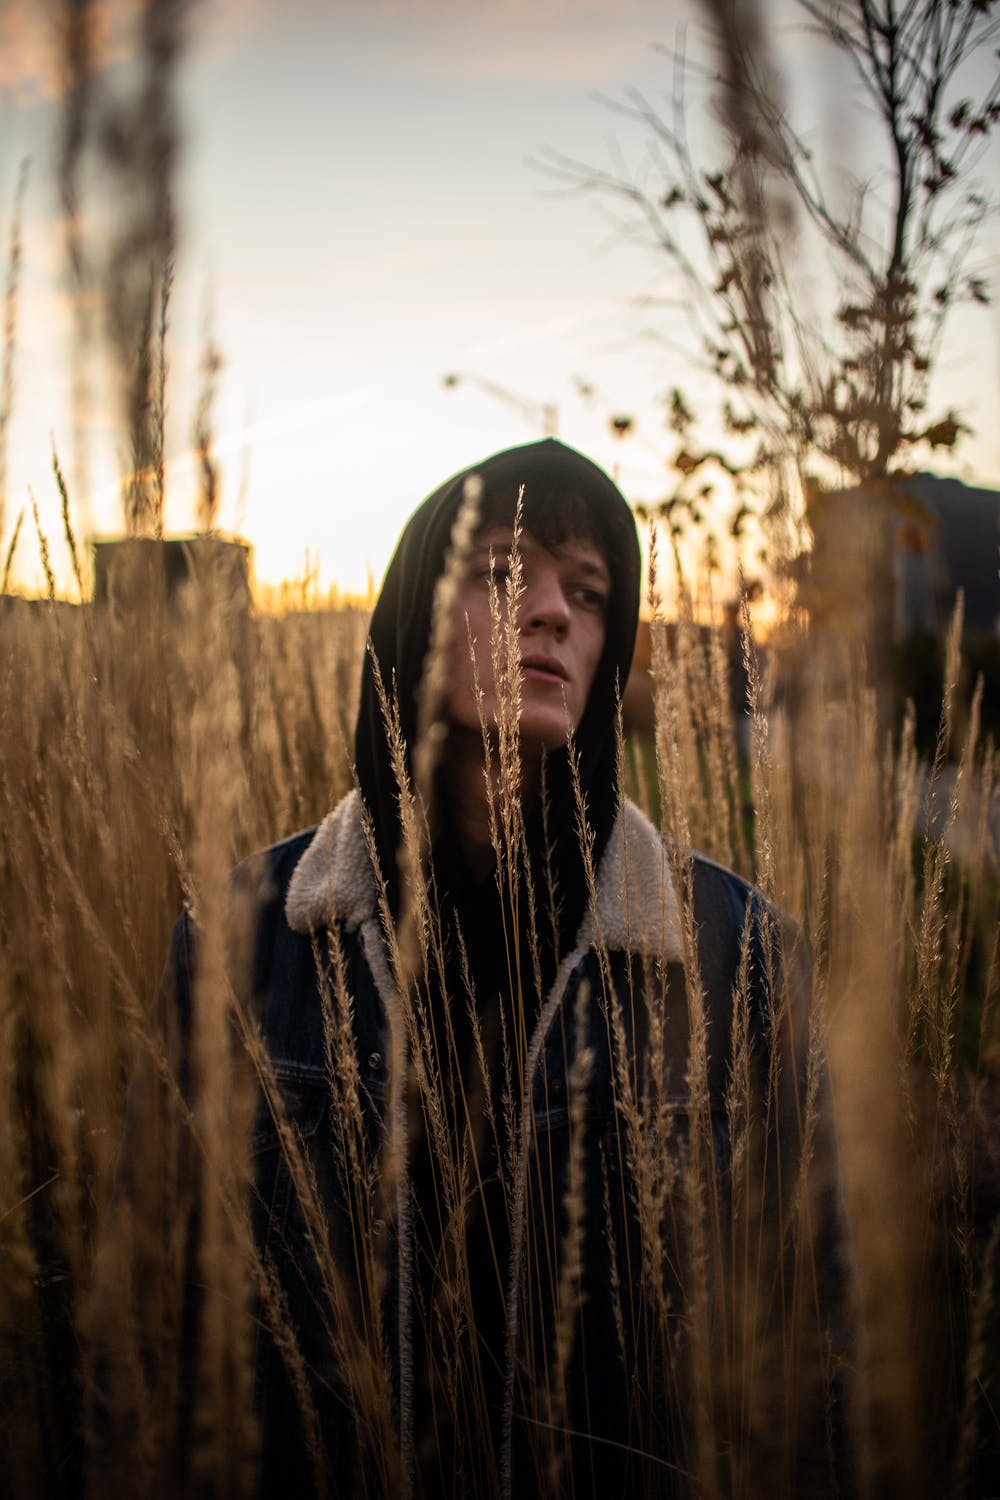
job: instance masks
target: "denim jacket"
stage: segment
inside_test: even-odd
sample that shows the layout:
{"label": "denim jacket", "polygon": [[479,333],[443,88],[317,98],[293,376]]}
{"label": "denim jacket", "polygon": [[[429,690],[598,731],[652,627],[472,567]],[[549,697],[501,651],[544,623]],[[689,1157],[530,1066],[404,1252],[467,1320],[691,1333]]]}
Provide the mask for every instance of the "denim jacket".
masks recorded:
{"label": "denim jacket", "polygon": [[[590,908],[534,1024],[522,1086],[521,1142],[513,1189],[499,1488],[503,1494],[681,1494],[698,1488],[737,1430],[771,1493],[828,1493],[831,1398],[844,1283],[821,1048],[809,1032],[810,974],[800,935],[747,882],[698,854],[679,860],[637,807],[625,802],[601,862]],[[406,1160],[406,1034],[356,794],[351,794],[317,827],[284,840],[238,870],[234,888],[253,897],[255,938],[247,1004],[257,1018],[267,1066],[254,1116],[252,1219],[256,1244],[307,1376],[309,1421],[284,1343],[261,1309],[254,1357],[265,1493],[313,1493],[320,1463],[329,1493],[348,1495],[414,1487],[411,1225]],[[782,1417],[752,1431],[729,1409],[732,1397],[713,1362],[742,1324],[732,1266],[735,1223],[775,1225],[774,1244],[747,1272],[767,1282],[759,1313],[764,1340],[802,1313],[782,1299],[778,1268],[805,1252],[820,1290],[817,1326],[796,1331],[806,1381],[816,1379],[815,1414],[800,1382],[792,1435]],[[391,1430],[364,1440],[356,1392],[335,1353],[345,1318],[366,1329],[373,1361],[391,1367]],[[190,1006],[194,925],[186,915],[175,930],[167,981],[184,1028]],[[333,990],[346,1000],[354,1057],[330,1052]],[[377,1299],[349,1285],[361,1242],[374,1258]],[[350,1149],[344,1140],[340,1089],[353,1089],[360,1129]],[[713,1402],[715,1440],[698,1435],[695,1410]],[[386,1481],[371,1469],[384,1442],[396,1444]],[[329,1285],[329,1263],[341,1266],[346,1284]],[[315,1204],[326,1236],[317,1242]]]}

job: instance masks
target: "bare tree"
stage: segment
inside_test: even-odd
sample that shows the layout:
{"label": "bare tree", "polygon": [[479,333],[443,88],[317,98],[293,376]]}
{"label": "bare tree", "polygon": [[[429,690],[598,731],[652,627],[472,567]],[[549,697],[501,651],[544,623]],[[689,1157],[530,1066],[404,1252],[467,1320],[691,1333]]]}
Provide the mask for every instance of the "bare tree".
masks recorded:
{"label": "bare tree", "polygon": [[[680,279],[699,365],[717,381],[724,442],[699,447],[690,395],[678,389],[670,397],[670,422],[676,433],[677,504],[713,462],[745,486],[767,474],[769,519],[776,526],[802,501],[848,485],[872,485],[874,494],[889,494],[888,477],[906,467],[916,447],[952,449],[964,428],[956,410],[929,411],[931,381],[947,315],[960,301],[987,302],[987,281],[970,269],[970,249],[997,198],[976,181],[976,170],[1000,113],[1000,80],[991,51],[1000,27],[992,0],[795,0],[800,18],[813,39],[849,65],[868,117],[864,127],[866,174],[853,177],[846,200],[834,173],[823,170],[787,112],[758,7],[749,0],[701,0],[716,37],[719,71],[712,76],[673,48],[672,100],[666,112],[636,89],[611,105],[642,130],[646,151],[639,171],[598,168],[549,149],[543,165],[559,179],[623,210],[618,220],[649,243]],[[688,87],[695,77],[713,89],[724,127],[721,159],[705,164],[689,139]],[[803,314],[803,264],[813,270],[816,248],[824,253],[837,301],[827,317]]]}

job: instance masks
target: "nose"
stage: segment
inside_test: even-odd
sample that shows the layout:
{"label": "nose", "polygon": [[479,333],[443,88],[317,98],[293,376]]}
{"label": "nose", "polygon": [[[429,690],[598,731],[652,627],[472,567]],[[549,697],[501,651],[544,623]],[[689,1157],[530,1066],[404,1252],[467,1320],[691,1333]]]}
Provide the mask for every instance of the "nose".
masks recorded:
{"label": "nose", "polygon": [[519,619],[519,630],[524,635],[548,631],[559,637],[565,634],[571,619],[569,605],[560,580],[554,572],[544,570],[526,580],[524,593],[520,602]]}

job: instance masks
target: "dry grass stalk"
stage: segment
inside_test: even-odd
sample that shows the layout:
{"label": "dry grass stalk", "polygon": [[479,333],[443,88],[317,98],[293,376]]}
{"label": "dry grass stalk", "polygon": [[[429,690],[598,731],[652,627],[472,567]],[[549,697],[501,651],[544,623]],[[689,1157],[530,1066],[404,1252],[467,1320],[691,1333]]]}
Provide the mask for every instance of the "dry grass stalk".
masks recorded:
{"label": "dry grass stalk", "polygon": [[7,452],[8,430],[15,397],[15,362],[17,339],[17,309],[22,261],[21,228],[24,201],[27,189],[29,164],[26,159],[21,165],[15,195],[11,224],[4,297],[3,328],[3,350],[0,362],[0,538],[4,536],[6,517],[7,481]]}
{"label": "dry grass stalk", "polygon": [[[324,1026],[344,1178],[354,1184],[350,1265],[325,1218],[313,1164],[287,1115],[254,1020],[236,1001],[228,869],[239,855],[318,815],[350,785],[347,752],[365,623],[356,613],[253,622],[253,650],[241,655],[209,577],[190,611],[178,613],[151,581],[143,615],[10,604],[0,654],[0,811],[6,833],[0,867],[0,1178],[10,1186],[0,1206],[0,1364],[6,1469],[26,1491],[75,1471],[99,1489],[103,1444],[148,1494],[164,1493],[184,1419],[180,1275],[187,1229],[197,1224],[198,1262],[209,1293],[198,1383],[204,1398],[189,1450],[193,1471],[237,1494],[251,1487],[255,1436],[249,1374],[255,1317],[273,1330],[321,1470],[318,1431],[299,1335],[248,1229],[246,1128],[255,1096],[264,1091],[322,1287],[321,1324],[347,1376],[372,1492],[390,1493],[399,1476],[391,1371],[380,1325],[384,1270],[380,1220],[391,1222],[405,1158],[394,1143],[374,1164],[364,1148],[348,986],[335,933],[322,941]],[[543,1474],[564,1473],[568,1442],[560,1381],[575,1335],[583,1202],[608,1226],[637,1211],[637,1243],[611,1235],[616,1339],[642,1351],[630,1444],[638,1454],[656,1443],[640,1393],[665,1377],[679,1422],[675,1464],[693,1493],[793,1492],[795,1449],[821,1386],[850,1358],[867,1487],[973,1485],[992,1440],[987,1385],[996,1300],[990,1282],[988,1089],[999,1051],[994,747],[981,743],[975,702],[958,764],[937,756],[934,839],[915,831],[923,787],[910,716],[895,747],[878,741],[872,695],[861,678],[815,660],[816,695],[804,695],[787,730],[773,699],[783,666],[773,649],[767,666],[750,661],[759,873],[810,935],[816,1002],[809,1031],[783,988],[766,1039],[753,1034],[748,998],[755,964],[783,972],[776,931],[759,949],[744,945],[733,998],[731,1050],[721,1088],[711,1073],[712,1042],[688,900],[682,900],[688,979],[675,1015],[671,976],[649,958],[623,978],[598,943],[622,1172],[602,1158],[601,1181],[585,1183],[578,1152],[560,1192],[564,1222],[525,1247],[525,1264],[560,1290],[551,1344],[525,1329],[518,1368],[545,1376],[525,1401]],[[462,1472],[489,1489],[480,1436],[486,1429],[464,1229],[468,1196],[480,1191],[488,1145],[501,1163],[505,1210],[514,1217],[525,1146],[519,1105],[530,1016],[502,1037],[499,1080],[472,1020],[473,1078],[449,1064],[456,1031],[430,1036],[430,989],[445,966],[436,894],[414,881],[414,961],[396,944],[387,957],[404,1002],[398,1045],[413,1063],[410,1084],[433,1145],[450,1279],[433,1317],[440,1423],[462,1422]],[[672,879],[685,897],[687,822],[717,809],[716,847],[737,847],[730,811],[735,756],[704,715],[720,684],[719,645],[670,649],[663,632],[657,654],[659,804],[678,844]],[[825,1281],[813,1247],[818,1211],[807,1168],[824,1154],[823,1056],[827,1046],[858,1296],[856,1346],[817,1351],[812,1326]],[[169,1038],[150,1003],[180,893],[197,904],[200,948],[192,1086],[177,1079]],[[147,1105],[181,1126],[174,1155],[154,1155],[128,1210],[109,1214],[126,1079],[141,1058],[154,1082]],[[549,923],[556,892],[528,892],[523,879],[517,740],[490,733],[495,836],[508,908]],[[769,1142],[790,1097],[799,1101],[798,1152],[778,1190]],[[672,1056],[672,1067],[641,1072],[627,1040],[641,1021],[648,1056]],[[410,848],[421,858],[427,831],[416,799],[404,811]],[[505,602],[496,597],[499,681],[508,669]],[[468,967],[456,1005],[478,1014]],[[590,1047],[568,1025],[579,1071]],[[714,1165],[722,1141],[733,1165],[723,1180]],[[402,1050],[389,1057],[390,1076],[405,1078]],[[111,1379],[110,1415],[94,1397]],[[676,702],[699,673],[698,697]]]}

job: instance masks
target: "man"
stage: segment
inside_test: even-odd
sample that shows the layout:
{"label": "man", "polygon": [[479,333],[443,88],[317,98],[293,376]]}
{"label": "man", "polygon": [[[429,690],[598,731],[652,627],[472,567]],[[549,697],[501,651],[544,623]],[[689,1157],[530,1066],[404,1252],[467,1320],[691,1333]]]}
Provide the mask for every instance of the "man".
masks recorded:
{"label": "man", "polygon": [[[586,458],[552,440],[498,454],[444,484],[405,527],[372,616],[355,742],[357,788],[319,827],[281,843],[236,872],[232,904],[252,921],[234,1008],[258,1079],[251,1200],[258,1332],[253,1353],[265,1493],[571,1495],[824,1492],[836,1463],[836,1373],[829,1358],[839,1298],[820,1056],[808,1033],[808,971],[795,933],[738,877],[669,846],[621,792],[616,705],[629,670],[638,613],[641,561],[632,517],[616,486]],[[194,923],[185,917],[176,930],[165,988],[184,1095],[191,1068]],[[204,1319],[189,1295],[182,1338],[197,1369]]]}

